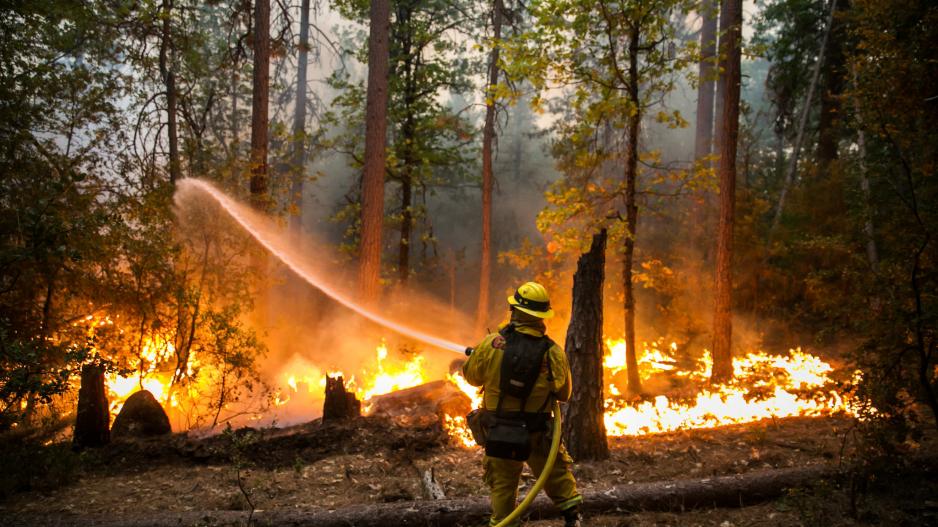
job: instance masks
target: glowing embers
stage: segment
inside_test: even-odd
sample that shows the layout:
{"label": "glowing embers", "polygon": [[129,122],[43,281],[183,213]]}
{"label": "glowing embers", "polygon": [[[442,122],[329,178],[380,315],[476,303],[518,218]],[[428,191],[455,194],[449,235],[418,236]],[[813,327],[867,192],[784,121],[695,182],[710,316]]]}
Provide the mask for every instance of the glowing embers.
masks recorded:
{"label": "glowing embers", "polygon": [[[755,352],[733,359],[734,379],[726,385],[706,386],[713,364],[708,351],[689,368],[679,368],[676,356],[677,346],[669,346],[670,353],[660,351],[658,346],[647,346],[639,359],[639,371],[644,381],[660,376],[671,376],[683,384],[675,396],[659,395],[653,399],[637,402],[620,397],[626,387],[607,383],[605,425],[610,436],[637,435],[751,422],[770,417],[817,416],[841,412],[851,413],[849,401],[837,391],[837,385],[830,376],[834,369],[828,363],[799,349],[791,350],[787,356]],[[624,344],[620,341],[607,341],[609,352],[607,363],[617,364],[616,352],[624,355]],[[619,371],[614,368],[606,372],[614,374]]]}

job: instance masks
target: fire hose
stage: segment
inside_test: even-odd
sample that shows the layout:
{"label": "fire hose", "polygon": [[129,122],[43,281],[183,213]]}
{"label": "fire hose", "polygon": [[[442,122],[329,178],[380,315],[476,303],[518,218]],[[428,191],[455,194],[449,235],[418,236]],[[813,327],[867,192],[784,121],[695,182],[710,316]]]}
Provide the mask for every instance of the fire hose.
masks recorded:
{"label": "fire hose", "polygon": [[523,514],[525,510],[529,507],[545,484],[554,466],[559,449],[561,437],[561,426],[562,422],[559,402],[555,401],[553,408],[554,419],[553,422],[550,450],[545,464],[539,476],[534,485],[521,502],[510,514],[498,523],[495,527],[506,527]]}
{"label": "fire hose", "polygon": [[[561,438],[562,426],[561,408],[559,402],[555,400],[553,407],[553,423],[551,431],[551,445],[547,459],[537,480],[525,497],[508,516],[501,520],[495,527],[506,527],[523,514],[531,504],[543,488],[554,466],[559,450]],[[467,357],[473,353],[474,349],[468,346],[464,351]]]}

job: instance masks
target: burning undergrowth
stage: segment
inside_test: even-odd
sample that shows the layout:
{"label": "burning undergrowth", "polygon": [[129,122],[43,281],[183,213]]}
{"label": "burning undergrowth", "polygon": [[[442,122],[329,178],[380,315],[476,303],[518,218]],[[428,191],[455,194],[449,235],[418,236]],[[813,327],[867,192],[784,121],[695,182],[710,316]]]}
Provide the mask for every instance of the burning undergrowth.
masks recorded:
{"label": "burning undergrowth", "polygon": [[[354,295],[343,287],[341,263],[324,256],[321,243],[300,244],[284,237],[279,226],[218,194],[215,199],[239,224],[224,228],[245,229],[285,265],[276,268],[281,285],[274,284],[265,315],[272,328],[263,340],[270,352],[261,365],[261,381],[240,400],[258,403],[234,407],[233,398],[218,397],[211,429],[221,424],[236,426],[280,426],[310,421],[321,415],[326,376],[343,377],[346,389],[361,401],[365,414],[373,412],[376,398],[448,378],[453,390],[465,394],[473,407],[479,404],[479,392],[446,368],[454,356],[447,351],[445,360],[433,354],[431,345],[413,343],[422,340],[440,341],[447,350],[466,339],[462,332],[471,325],[451,309],[409,291],[401,291],[374,312],[349,303]],[[773,417],[828,415],[841,412],[851,413],[850,378],[838,378],[830,364],[797,348],[779,356],[758,351],[734,359],[734,381],[714,387],[708,383],[712,362],[707,352],[695,356],[665,340],[644,344],[639,353],[639,373],[645,391],[631,395],[626,388],[625,342],[607,339],[604,361],[605,425],[609,436],[628,436],[751,422]],[[147,389],[166,407],[176,431],[193,429],[190,413],[202,411],[207,388],[199,383],[213,383],[212,363],[193,345],[181,362],[173,340],[147,335],[136,358],[125,365],[134,373],[126,375],[111,374],[108,380],[114,414],[129,394],[138,388]],[[439,412],[442,425],[457,444],[471,446],[462,411]],[[180,209],[192,208],[202,192],[190,187],[179,201]],[[297,290],[313,290],[309,285],[324,288],[313,303],[298,301]],[[399,337],[383,328],[387,323],[413,338]],[[434,336],[438,327],[447,327],[447,341]],[[316,312],[305,316],[300,305],[314,304]],[[115,324],[105,316],[103,324]],[[384,318],[393,312],[394,320]]]}
{"label": "burning undergrowth", "polygon": [[[856,379],[839,379],[830,363],[796,348],[781,356],[758,351],[734,359],[734,379],[728,384],[713,386],[708,383],[712,361],[706,349],[699,358],[694,359],[680,353],[676,344],[665,345],[663,340],[645,344],[639,358],[639,371],[648,393],[628,395],[626,390],[624,341],[607,339],[604,361],[605,425],[608,436],[632,436],[755,422],[763,419],[799,416],[824,416],[838,414],[853,414],[851,389]],[[461,416],[447,416],[447,430],[462,444],[469,446],[473,444]],[[450,380],[478,404],[478,391],[457,374]]]}

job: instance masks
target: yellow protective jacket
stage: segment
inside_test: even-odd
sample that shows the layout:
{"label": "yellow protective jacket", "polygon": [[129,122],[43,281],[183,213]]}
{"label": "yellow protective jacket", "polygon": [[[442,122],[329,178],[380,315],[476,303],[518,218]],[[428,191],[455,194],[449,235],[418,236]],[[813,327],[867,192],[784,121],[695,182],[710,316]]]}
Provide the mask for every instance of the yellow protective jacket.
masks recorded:
{"label": "yellow protective jacket", "polygon": [[[500,333],[492,333],[485,337],[481,343],[475,347],[467,362],[463,366],[463,375],[471,385],[484,387],[483,405],[486,410],[495,411],[498,405],[501,364],[503,351],[493,346],[493,342]],[[566,355],[562,348],[555,343],[548,351],[539,376],[525,404],[524,412],[550,411],[550,406],[544,404],[551,392],[558,401],[568,401],[572,391],[569,367]],[[502,403],[502,411],[520,411],[521,400],[508,395]],[[527,326],[515,324],[516,331],[537,337],[544,336],[541,331]],[[549,383],[547,364],[549,359],[553,381]]]}

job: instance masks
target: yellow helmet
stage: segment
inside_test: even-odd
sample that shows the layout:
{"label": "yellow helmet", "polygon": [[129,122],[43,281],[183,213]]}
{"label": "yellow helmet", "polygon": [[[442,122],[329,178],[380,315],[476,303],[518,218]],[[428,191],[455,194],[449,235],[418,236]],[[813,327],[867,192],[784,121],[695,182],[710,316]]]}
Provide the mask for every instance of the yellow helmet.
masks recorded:
{"label": "yellow helmet", "polygon": [[519,310],[539,318],[547,319],[554,316],[554,311],[551,309],[548,292],[544,286],[535,282],[527,282],[519,287],[513,296],[508,297],[507,301],[510,305]]}

